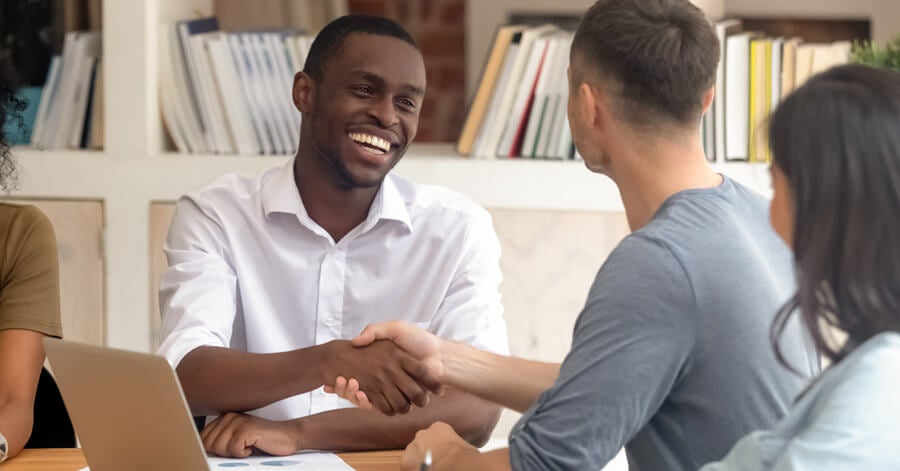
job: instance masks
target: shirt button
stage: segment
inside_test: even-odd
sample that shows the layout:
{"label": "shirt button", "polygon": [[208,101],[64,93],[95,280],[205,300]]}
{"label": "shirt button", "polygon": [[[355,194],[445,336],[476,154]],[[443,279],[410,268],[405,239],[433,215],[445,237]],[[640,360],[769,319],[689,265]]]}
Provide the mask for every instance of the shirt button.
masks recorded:
{"label": "shirt button", "polygon": [[335,323],[335,319],[332,317],[330,317],[326,319],[325,324],[327,326],[333,326]]}

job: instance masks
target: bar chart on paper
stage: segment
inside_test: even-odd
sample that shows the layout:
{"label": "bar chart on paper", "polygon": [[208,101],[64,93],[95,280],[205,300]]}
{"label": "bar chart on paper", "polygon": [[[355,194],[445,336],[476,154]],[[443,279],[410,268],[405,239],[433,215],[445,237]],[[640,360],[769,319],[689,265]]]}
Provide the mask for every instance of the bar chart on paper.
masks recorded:
{"label": "bar chart on paper", "polygon": [[[304,452],[284,457],[263,456],[251,457],[242,459],[211,457],[207,459],[210,471],[343,471],[350,471],[354,470],[336,455],[331,453],[309,452]],[[89,466],[79,471],[90,471]]]}
{"label": "bar chart on paper", "polygon": [[345,462],[335,455],[330,453],[301,453],[285,457],[252,457],[244,459],[215,458],[211,456],[208,460],[211,471],[306,471],[336,471],[353,470]]}

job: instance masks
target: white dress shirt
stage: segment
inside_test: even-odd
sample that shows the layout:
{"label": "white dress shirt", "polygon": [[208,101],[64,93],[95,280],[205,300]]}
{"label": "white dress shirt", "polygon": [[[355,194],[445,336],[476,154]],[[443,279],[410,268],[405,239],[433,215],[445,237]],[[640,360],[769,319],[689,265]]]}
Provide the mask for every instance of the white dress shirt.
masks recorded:
{"label": "white dress shirt", "polygon": [[[354,337],[369,323],[403,319],[443,337],[502,354],[509,352],[498,287],[502,277],[499,266],[500,248],[489,213],[464,197],[446,189],[414,184],[392,174],[385,178],[365,220],[335,244],[330,234],[308,216],[296,187],[291,162],[253,176],[225,175],[201,191],[184,195],[178,202],[165,247],[169,265],[159,284],[162,321],[160,352],[175,368],[186,354],[201,346],[216,346],[256,353],[282,352]],[[346,402],[319,389],[262,407],[252,414],[274,420],[286,420],[350,405]]]}

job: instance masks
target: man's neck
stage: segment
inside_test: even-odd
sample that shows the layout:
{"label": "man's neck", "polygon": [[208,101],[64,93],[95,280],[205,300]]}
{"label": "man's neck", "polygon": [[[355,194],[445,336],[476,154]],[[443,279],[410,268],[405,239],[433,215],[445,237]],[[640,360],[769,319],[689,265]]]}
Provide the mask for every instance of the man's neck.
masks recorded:
{"label": "man's neck", "polygon": [[380,187],[362,188],[351,188],[343,187],[335,183],[332,177],[321,166],[317,167],[312,158],[301,157],[299,153],[295,160],[294,171],[294,179],[305,209],[309,217],[329,233],[336,244],[339,241],[367,218],[371,206]]}
{"label": "man's neck", "polygon": [[672,140],[661,140],[650,143],[636,145],[620,151],[621,155],[616,158],[618,165],[611,176],[618,186],[625,210],[630,229],[635,232],[648,224],[658,210],[667,199],[678,192],[692,189],[713,188],[722,183],[723,179],[709,166],[699,139],[688,138],[682,141]]}

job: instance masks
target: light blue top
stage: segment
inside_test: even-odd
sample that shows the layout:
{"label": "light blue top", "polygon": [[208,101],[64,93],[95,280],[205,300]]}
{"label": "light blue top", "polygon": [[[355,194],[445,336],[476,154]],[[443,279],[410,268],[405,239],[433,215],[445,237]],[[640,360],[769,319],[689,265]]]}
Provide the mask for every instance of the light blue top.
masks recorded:
{"label": "light blue top", "polygon": [[819,471],[842,470],[889,470],[900,469],[900,333],[882,333],[864,343],[842,361],[825,372],[809,389],[775,428],[769,431],[754,432],[739,441],[722,461],[708,464],[700,471],[801,470]]}

